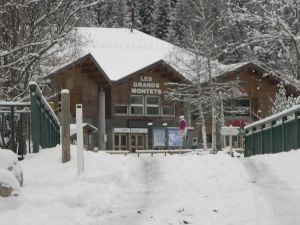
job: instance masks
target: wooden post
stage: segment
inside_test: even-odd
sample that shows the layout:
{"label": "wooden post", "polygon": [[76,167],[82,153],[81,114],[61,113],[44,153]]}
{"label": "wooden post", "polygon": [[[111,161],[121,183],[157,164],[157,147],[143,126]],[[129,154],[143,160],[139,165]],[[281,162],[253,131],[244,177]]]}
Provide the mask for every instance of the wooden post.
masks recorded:
{"label": "wooden post", "polygon": [[62,138],[62,162],[64,163],[70,161],[70,97],[69,90],[65,89],[61,91],[61,102],[62,100],[61,109],[61,122],[62,134],[61,132]]}

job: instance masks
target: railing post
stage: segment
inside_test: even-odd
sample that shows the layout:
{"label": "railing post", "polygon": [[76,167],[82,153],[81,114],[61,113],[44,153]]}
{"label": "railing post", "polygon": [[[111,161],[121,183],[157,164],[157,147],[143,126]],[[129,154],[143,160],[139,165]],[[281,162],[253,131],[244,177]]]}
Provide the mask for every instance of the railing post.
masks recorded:
{"label": "railing post", "polygon": [[274,127],[275,123],[276,125],[276,121],[271,121],[271,153],[274,153],[274,145],[275,147],[274,142],[274,129],[273,131]]}
{"label": "railing post", "polygon": [[33,149],[33,153],[35,153],[39,152],[40,139],[41,133],[40,134],[41,120],[41,116],[40,107],[36,91],[36,84],[32,83],[29,85],[31,96],[31,126]]}
{"label": "railing post", "polygon": [[282,151],[285,151],[286,144],[285,141],[286,143],[285,138],[285,121],[287,120],[287,116],[283,116],[282,119]]}
{"label": "railing post", "polygon": [[254,142],[254,131],[256,131],[256,127],[253,127],[252,130],[252,135],[251,133],[252,137],[252,144],[251,155],[254,155],[254,147],[255,149]]}
{"label": "railing post", "polygon": [[298,111],[296,112],[295,113],[295,119],[294,124],[295,122],[295,134],[294,138],[295,138],[294,144],[294,148],[297,149],[298,149],[299,142],[298,137],[299,132],[298,123],[298,117],[300,116],[300,112]]}
{"label": "railing post", "polygon": [[15,129],[14,114],[14,106],[11,106],[11,116],[10,120],[11,132],[11,141],[10,145],[11,145],[10,147],[12,151],[15,151]]}
{"label": "railing post", "polygon": [[260,131],[261,135],[261,153],[263,154],[266,152],[264,151],[263,138],[264,134],[262,133],[264,132],[263,129],[265,128],[265,124],[262,124],[261,127],[261,133]]}

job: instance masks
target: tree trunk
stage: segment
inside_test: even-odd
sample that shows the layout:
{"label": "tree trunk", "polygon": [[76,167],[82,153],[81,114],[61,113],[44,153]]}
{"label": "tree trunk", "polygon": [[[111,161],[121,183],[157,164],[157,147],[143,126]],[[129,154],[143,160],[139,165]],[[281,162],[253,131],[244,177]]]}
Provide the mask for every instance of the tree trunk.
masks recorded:
{"label": "tree trunk", "polygon": [[217,151],[216,146],[216,116],[215,103],[213,87],[213,81],[212,77],[211,68],[210,60],[209,57],[207,61],[208,65],[208,69],[210,90],[210,102],[211,106],[212,120],[212,143],[211,152],[214,153]]}
{"label": "tree trunk", "polygon": [[202,136],[203,146],[204,150],[207,151],[207,136],[206,129],[205,120],[202,107],[200,103],[199,106],[199,110],[200,120],[202,132]]}
{"label": "tree trunk", "polygon": [[296,53],[296,74],[297,72],[296,76],[298,77],[296,77],[299,81],[300,79],[300,51],[298,47],[297,42],[298,41],[294,40],[294,45]]}

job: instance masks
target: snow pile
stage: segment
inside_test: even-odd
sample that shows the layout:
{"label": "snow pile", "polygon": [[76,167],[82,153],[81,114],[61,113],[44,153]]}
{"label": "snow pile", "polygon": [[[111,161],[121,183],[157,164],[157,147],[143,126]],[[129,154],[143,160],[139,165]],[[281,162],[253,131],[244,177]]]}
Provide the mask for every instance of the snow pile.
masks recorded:
{"label": "snow pile", "polygon": [[127,155],[109,155],[102,152],[85,152],[85,171],[82,177],[77,177],[76,164],[76,149],[73,145],[71,149],[72,161],[62,165],[60,147],[44,150],[37,154],[31,155],[22,162],[26,177],[24,186],[21,190],[21,194],[16,198],[0,199],[0,225],[19,225],[24,224],[37,225],[41,224],[50,225],[69,225],[78,224],[91,225],[106,224],[113,225],[126,224],[137,225],[148,224],[159,225],[172,224],[241,225],[273,225],[278,224],[293,225],[300,221],[300,216],[296,214],[300,209],[299,203],[300,187],[298,172],[300,166],[297,160],[300,156],[300,151],[296,151],[274,155],[255,156],[245,159],[233,158],[225,154],[212,154],[199,155],[195,153],[169,156],[159,155]]}
{"label": "snow pile", "polygon": [[13,189],[9,192],[14,191],[19,191],[20,187],[20,185],[18,181],[11,172],[8,171],[3,169],[0,169],[0,190],[3,186],[4,188]]}
{"label": "snow pile", "polygon": [[0,169],[2,169],[10,171],[16,178],[19,182],[19,183],[22,187],[23,181],[23,174],[22,169],[20,165],[18,159],[18,157],[15,153],[10,150],[0,149]]}
{"label": "snow pile", "polygon": [[13,192],[14,191],[18,191],[23,182],[23,173],[21,168],[18,162],[18,159],[16,154],[9,150],[6,150],[0,149],[0,196],[5,196],[3,197],[10,196]]}

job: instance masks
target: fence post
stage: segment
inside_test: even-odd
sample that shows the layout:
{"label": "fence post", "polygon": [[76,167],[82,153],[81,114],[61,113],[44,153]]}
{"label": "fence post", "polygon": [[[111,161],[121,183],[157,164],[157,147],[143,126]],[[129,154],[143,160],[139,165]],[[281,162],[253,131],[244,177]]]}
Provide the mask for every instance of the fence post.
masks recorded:
{"label": "fence post", "polygon": [[295,112],[295,122],[294,120],[295,126],[295,134],[294,139],[295,137],[294,145],[295,149],[299,149],[298,148],[299,143],[298,138],[299,131],[298,126],[298,117],[300,114],[299,110],[298,112]]}
{"label": "fence post", "polygon": [[282,151],[285,151],[285,144],[286,146],[285,139],[285,121],[287,120],[287,116],[283,116],[282,119]]}
{"label": "fence post", "polygon": [[10,120],[11,132],[11,138],[10,142],[11,141],[10,145],[11,145],[10,147],[12,151],[15,151],[15,131],[14,127],[15,129],[14,116],[14,106],[11,106],[11,116]]}
{"label": "fence post", "polygon": [[33,149],[33,153],[35,153],[39,152],[40,138],[41,133],[40,132],[41,123],[41,119],[39,103],[37,95],[36,90],[37,85],[34,83],[30,83],[29,85],[31,96],[31,126]]}
{"label": "fence post", "polygon": [[253,127],[252,130],[252,135],[251,133],[252,137],[252,144],[251,155],[254,155],[254,146],[255,148],[254,143],[254,132],[256,131],[256,127]]}
{"label": "fence post", "polygon": [[61,91],[61,102],[62,100],[61,109],[61,114],[62,138],[62,162],[64,163],[70,161],[70,97],[69,90],[64,89],[64,90]]}
{"label": "fence post", "polygon": [[262,124],[261,127],[261,153],[264,154],[265,153],[264,149],[263,138],[264,134],[262,133],[264,132],[263,129],[265,128],[265,124]]}
{"label": "fence post", "polygon": [[273,131],[274,127],[275,123],[276,125],[276,121],[271,121],[271,153],[274,153],[274,145],[275,147],[274,142],[274,129]]}

